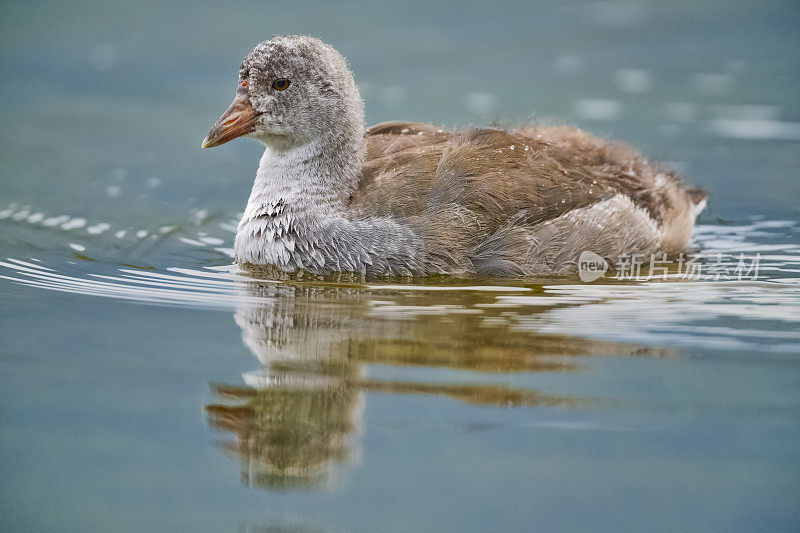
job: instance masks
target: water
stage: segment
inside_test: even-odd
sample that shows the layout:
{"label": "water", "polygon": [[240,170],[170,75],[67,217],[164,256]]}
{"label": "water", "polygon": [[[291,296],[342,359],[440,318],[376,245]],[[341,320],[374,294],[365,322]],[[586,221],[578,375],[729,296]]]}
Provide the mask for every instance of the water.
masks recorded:
{"label": "water", "polygon": [[[795,530],[799,525],[800,393],[800,240],[798,171],[800,131],[800,11],[794,3],[620,1],[523,4],[438,3],[265,5],[261,3],[144,5],[134,3],[2,4],[0,95],[0,243],[0,523],[4,530],[291,530],[310,531],[602,529]],[[200,140],[232,96],[237,64],[254,43],[274,33],[309,33],[331,42],[349,58],[366,101],[368,123],[400,118],[453,125],[559,119],[629,142],[680,170],[712,193],[693,245],[708,276],[685,281],[672,264],[667,277],[582,282],[576,278],[448,281],[415,285],[256,280],[230,266],[233,231],[259,157],[256,143],[241,140],[212,151],[199,151]],[[757,279],[737,279],[733,268],[739,255],[759,258]],[[721,261],[732,268],[716,277],[712,268]]]}

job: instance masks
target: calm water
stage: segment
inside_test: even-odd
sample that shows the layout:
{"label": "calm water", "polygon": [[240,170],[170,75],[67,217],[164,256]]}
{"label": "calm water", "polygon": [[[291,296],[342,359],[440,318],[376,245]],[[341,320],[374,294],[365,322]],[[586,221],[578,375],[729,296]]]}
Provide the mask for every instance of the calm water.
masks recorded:
{"label": "calm water", "polygon": [[[4,530],[346,531],[651,529],[714,530],[796,530],[800,525],[800,366],[800,10],[795,2],[612,1],[597,2],[483,3],[248,4],[12,3],[0,5],[0,302],[0,527]],[[680,170],[712,194],[693,243],[708,278],[684,281],[672,266],[668,280],[554,279],[456,281],[411,285],[255,280],[232,268],[228,249],[260,155],[256,142],[243,140],[212,151],[198,149],[204,133],[230,101],[238,63],[254,44],[276,33],[308,33],[333,43],[350,60],[366,101],[368,123],[399,118],[458,125],[563,120],[631,143]],[[733,280],[739,255],[759,258],[757,279]]]}

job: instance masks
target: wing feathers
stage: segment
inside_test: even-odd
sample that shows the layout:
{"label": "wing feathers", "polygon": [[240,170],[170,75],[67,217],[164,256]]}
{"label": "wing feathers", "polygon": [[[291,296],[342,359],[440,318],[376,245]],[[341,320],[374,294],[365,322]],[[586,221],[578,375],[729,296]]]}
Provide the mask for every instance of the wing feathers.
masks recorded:
{"label": "wing feathers", "polygon": [[[578,129],[563,126],[546,128],[534,127],[513,131],[490,129],[447,131],[431,125],[408,122],[385,122],[369,128],[367,135],[367,157],[357,190],[350,200],[350,209],[361,216],[385,216],[402,219],[430,234],[432,247],[438,242],[452,249],[446,254],[454,263],[474,262],[466,269],[514,271],[520,266],[522,248],[529,249],[539,226],[575,213],[593,213],[579,225],[587,233],[587,226],[603,221],[596,215],[602,211],[588,209],[616,197],[623,198],[638,215],[624,219],[639,224],[643,216],[657,227],[665,226],[672,248],[688,239],[687,224],[690,232],[696,208],[706,196],[702,190],[688,188],[673,172],[650,165],[634,150],[624,145],[607,143]],[[670,230],[673,219],[681,221],[674,230]]]}

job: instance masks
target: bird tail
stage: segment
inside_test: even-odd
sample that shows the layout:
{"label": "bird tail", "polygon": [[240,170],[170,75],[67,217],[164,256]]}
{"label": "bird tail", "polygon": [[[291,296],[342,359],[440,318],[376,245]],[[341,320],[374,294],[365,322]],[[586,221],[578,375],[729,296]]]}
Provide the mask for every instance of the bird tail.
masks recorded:
{"label": "bird tail", "polygon": [[692,206],[692,211],[695,218],[704,210],[707,204],[707,198],[708,196],[707,191],[701,188],[693,188],[687,190]]}

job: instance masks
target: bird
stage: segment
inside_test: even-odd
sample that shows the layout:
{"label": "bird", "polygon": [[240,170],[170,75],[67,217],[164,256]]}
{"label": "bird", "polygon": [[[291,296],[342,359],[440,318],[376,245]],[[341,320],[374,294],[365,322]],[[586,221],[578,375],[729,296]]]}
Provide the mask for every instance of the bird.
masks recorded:
{"label": "bird", "polygon": [[346,59],[331,46],[311,36],[276,36],[255,46],[240,65],[235,99],[202,140],[202,148],[216,147],[239,137],[253,137],[265,147],[234,242],[234,259],[243,269],[269,267],[281,272],[323,275],[347,272],[369,277],[399,276],[516,277],[575,274],[580,254],[589,251],[613,264],[622,256],[682,253],[688,247],[696,217],[706,205],[706,191],[689,185],[673,171],[647,161],[639,152],[624,144],[603,140],[575,127],[560,125],[528,125],[517,129],[481,128],[446,129],[425,123],[392,121],[366,127],[363,101]]}

